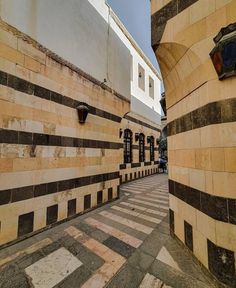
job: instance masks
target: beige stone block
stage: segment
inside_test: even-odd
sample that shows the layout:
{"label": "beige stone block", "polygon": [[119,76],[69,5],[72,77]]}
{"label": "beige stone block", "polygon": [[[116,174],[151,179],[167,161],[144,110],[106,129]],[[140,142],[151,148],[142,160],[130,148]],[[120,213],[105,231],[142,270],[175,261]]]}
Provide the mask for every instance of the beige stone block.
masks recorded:
{"label": "beige stone block", "polygon": [[174,28],[174,32],[175,34],[183,30],[190,25],[190,9],[185,9],[180,13],[175,16],[175,17],[170,20],[171,21]]}
{"label": "beige stone block", "polygon": [[[227,5],[226,10],[227,8],[226,14],[227,12],[227,24],[234,23],[236,18],[236,2],[233,0]],[[227,0],[222,0],[225,1]]]}
{"label": "beige stone block", "polygon": [[37,49],[38,48],[33,47],[33,45],[28,43],[22,39],[19,38],[18,41],[18,51],[33,58],[39,62],[43,64],[47,63],[46,62],[46,55],[42,52]]}
{"label": "beige stone block", "polygon": [[182,167],[178,166],[171,166],[172,168],[171,173],[172,179],[173,179],[178,182],[188,186],[189,184],[189,168]]}
{"label": "beige stone block", "polygon": [[[178,149],[193,149],[200,148],[201,146],[200,129],[196,129],[184,133],[184,135],[179,134],[179,147]],[[179,148],[181,147],[183,147],[184,148]]]}
{"label": "beige stone block", "polygon": [[77,198],[76,205],[76,213],[81,213],[84,209],[84,205],[83,207],[84,203],[83,197],[77,197],[76,200]]}
{"label": "beige stone block", "polygon": [[225,169],[225,160],[224,149],[220,148],[212,148],[211,150],[211,154],[212,170],[215,171],[224,171]]}
{"label": "beige stone block", "polygon": [[2,244],[6,244],[4,243],[9,242],[16,239],[17,237],[18,218],[19,217],[14,216],[13,218],[12,216],[8,218],[1,221],[1,226],[0,241],[0,245]]}
{"label": "beige stone block", "polygon": [[230,198],[235,198],[235,189],[236,177],[236,173],[222,172],[213,172],[213,182],[214,194],[218,196]]}
{"label": "beige stone block", "polygon": [[41,66],[40,62],[37,61],[30,57],[26,56],[25,57],[25,61],[24,65],[26,68],[35,72],[38,73],[40,72],[40,64]]}
{"label": "beige stone block", "polygon": [[46,225],[46,214],[47,216],[46,208],[44,208],[34,211],[34,231],[44,228]]}
{"label": "beige stone block", "polygon": [[[215,37],[210,34],[210,38],[207,34],[207,37],[196,43],[191,47],[191,52],[194,53],[199,61],[199,64],[203,63],[209,59],[209,53],[213,48],[215,46],[212,38]],[[197,68],[197,62],[194,66],[193,64],[193,68]],[[208,35],[210,32],[209,30]],[[191,60],[190,62],[192,63]],[[209,23],[208,25],[210,25]]]}
{"label": "beige stone block", "polygon": [[189,26],[185,29],[176,34],[173,40],[178,43],[180,43],[185,46],[187,47],[191,47],[194,44],[200,41],[206,37],[206,20],[205,18]]}
{"label": "beige stone block", "polygon": [[0,42],[15,49],[17,49],[17,40],[16,36],[15,36],[12,34],[2,29],[0,29]]}
{"label": "beige stone block", "polygon": [[185,220],[194,227],[198,226],[197,225],[197,210],[191,206],[179,199],[178,200],[178,207],[179,215],[181,218]]}
{"label": "beige stone block", "polygon": [[230,3],[231,2],[235,2],[232,0],[216,0],[216,9],[218,9]]}
{"label": "beige stone block", "polygon": [[103,192],[103,202],[107,202],[108,200],[108,189],[104,189]]}
{"label": "beige stone block", "polygon": [[23,66],[24,62],[24,55],[18,51],[2,43],[0,43],[0,57],[8,60],[14,63],[19,64]]}
{"label": "beige stone block", "polygon": [[0,172],[2,173],[7,172],[11,172],[13,169],[13,160],[11,159],[0,159]]}
{"label": "beige stone block", "polygon": [[214,220],[210,217],[203,213],[198,210],[196,211],[197,221],[197,229],[200,233],[204,235],[205,238],[207,238],[214,243],[216,243],[216,220]]}
{"label": "beige stone block", "polygon": [[[113,186],[113,198],[119,197],[118,196],[117,186]],[[118,183],[117,185],[119,185]]]}
{"label": "beige stone block", "polygon": [[191,169],[189,170],[190,186],[201,191],[205,191],[205,172],[202,170],[195,169]]}
{"label": "beige stone block", "polygon": [[209,148],[207,149],[197,149],[195,150],[196,168],[198,169],[207,170],[211,170],[211,149]]}
{"label": "beige stone block", "polygon": [[178,214],[178,199],[174,196],[171,194],[169,194],[169,205],[170,209],[171,209],[176,213]]}
{"label": "beige stone block", "polygon": [[67,201],[63,201],[63,202],[58,203],[58,221],[62,220],[67,218]]}
{"label": "beige stone block", "polygon": [[236,136],[235,138],[236,132],[236,122],[231,122],[233,123],[224,123],[220,125],[218,125],[219,127],[219,133],[222,138],[222,143],[221,147],[235,147],[236,145]]}
{"label": "beige stone block", "polygon": [[196,229],[193,229],[193,240],[194,238],[193,252],[194,254],[201,263],[207,268],[208,268],[208,255],[207,240],[205,236]]}
{"label": "beige stone block", "polygon": [[41,163],[40,159],[36,158],[26,158],[20,159],[22,158],[17,158],[13,160],[13,170],[14,172],[21,171],[27,171],[36,170],[41,168],[40,161]]}
{"label": "beige stone block", "polygon": [[226,12],[226,7],[222,7],[222,8],[216,11],[207,17],[207,36],[211,36],[215,37],[217,35],[221,28],[227,26],[227,22],[226,17],[227,19]]}
{"label": "beige stone block", "polygon": [[236,251],[236,240],[235,242],[236,236],[236,226],[232,224],[216,221],[216,244],[221,247],[234,251]]}
{"label": "beige stone block", "polygon": [[212,171],[205,171],[205,192],[209,194],[214,194],[213,181],[213,175]]}
{"label": "beige stone block", "polygon": [[233,148],[226,148],[224,149],[225,161],[225,170],[228,172],[236,172],[236,148],[232,147]]}
{"label": "beige stone block", "polygon": [[[1,70],[10,74],[15,75],[16,68],[16,64],[6,59],[2,58],[0,60],[0,68]],[[11,90],[13,90],[12,88]]]}
{"label": "beige stone block", "polygon": [[175,231],[175,235],[184,243],[185,243],[184,228],[184,219],[182,219],[176,212],[174,218]]}
{"label": "beige stone block", "polygon": [[190,23],[194,23],[206,17],[215,11],[215,0],[207,0],[207,4],[206,1],[206,0],[199,0],[193,5],[188,8],[190,11]]}
{"label": "beige stone block", "polygon": [[95,208],[97,205],[97,193],[96,192],[98,191],[93,191],[91,194],[91,207]]}
{"label": "beige stone block", "polygon": [[236,140],[233,136],[236,131],[236,125],[233,123],[223,123],[225,124],[212,125],[206,126],[200,129],[201,137],[201,144],[202,148],[209,147],[230,147],[235,146],[236,142]]}

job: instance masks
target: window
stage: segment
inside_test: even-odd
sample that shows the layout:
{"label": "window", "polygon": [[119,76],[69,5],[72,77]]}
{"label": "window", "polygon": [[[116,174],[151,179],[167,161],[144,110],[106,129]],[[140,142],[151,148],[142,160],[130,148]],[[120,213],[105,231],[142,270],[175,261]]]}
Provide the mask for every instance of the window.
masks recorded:
{"label": "window", "polygon": [[138,65],[138,84],[139,88],[143,90],[144,92],[145,90],[145,71],[143,67],[139,64]]}
{"label": "window", "polygon": [[132,131],[128,129],[125,129],[124,132],[124,163],[131,163],[132,161]]}
{"label": "window", "polygon": [[144,162],[145,160],[145,138],[144,134],[141,133],[139,136],[139,162]]}
{"label": "window", "polygon": [[149,75],[149,96],[154,99],[154,81]]}
{"label": "window", "polygon": [[150,147],[150,161],[154,161],[154,137],[152,136],[149,137]]}

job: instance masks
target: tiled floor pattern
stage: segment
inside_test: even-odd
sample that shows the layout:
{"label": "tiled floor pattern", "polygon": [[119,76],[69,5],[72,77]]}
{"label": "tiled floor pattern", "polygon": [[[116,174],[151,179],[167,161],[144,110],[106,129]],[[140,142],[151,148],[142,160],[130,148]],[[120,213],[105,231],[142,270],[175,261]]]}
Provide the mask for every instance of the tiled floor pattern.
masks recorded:
{"label": "tiled floor pattern", "polygon": [[170,237],[168,222],[168,191],[166,175],[160,174],[124,184],[121,188],[121,199],[62,224],[5,249],[0,250],[0,288],[24,288],[28,287],[43,288],[81,287],[86,288],[115,287],[120,288],[125,287],[130,288],[134,287],[151,288],[184,287],[199,288],[216,287],[201,270],[199,266],[192,260],[189,252]]}

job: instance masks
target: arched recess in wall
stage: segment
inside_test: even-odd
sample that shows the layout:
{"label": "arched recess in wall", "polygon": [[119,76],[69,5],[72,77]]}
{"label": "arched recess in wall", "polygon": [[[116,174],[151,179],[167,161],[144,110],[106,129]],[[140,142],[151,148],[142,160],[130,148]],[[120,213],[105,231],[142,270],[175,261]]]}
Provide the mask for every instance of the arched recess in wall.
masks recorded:
{"label": "arched recess in wall", "polygon": [[[203,75],[199,75],[199,77],[196,77],[196,73],[200,74],[198,69],[201,64],[200,56],[193,51],[187,47],[181,44],[177,43],[169,43],[165,42],[160,44],[155,50],[155,54],[161,70],[165,92],[167,109],[187,95],[192,91],[201,85],[207,79],[203,69]],[[191,79],[198,78],[194,83]],[[186,85],[181,85],[184,79]]]}

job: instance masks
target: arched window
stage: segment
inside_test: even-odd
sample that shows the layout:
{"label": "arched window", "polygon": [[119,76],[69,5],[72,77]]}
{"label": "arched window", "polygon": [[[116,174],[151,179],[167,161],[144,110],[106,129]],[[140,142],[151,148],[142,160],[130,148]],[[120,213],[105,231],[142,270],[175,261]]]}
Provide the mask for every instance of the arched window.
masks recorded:
{"label": "arched window", "polygon": [[154,137],[152,136],[149,137],[150,149],[150,161],[154,161]]}
{"label": "arched window", "polygon": [[144,134],[140,133],[139,138],[139,162],[144,162],[145,160],[145,138]]}
{"label": "arched window", "polygon": [[132,131],[128,129],[125,129],[124,132],[124,163],[131,163],[132,161]]}

